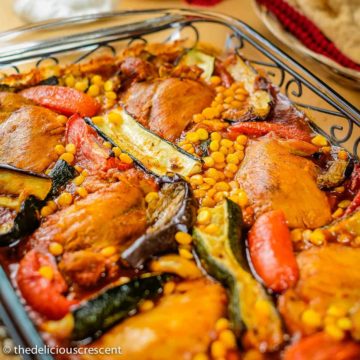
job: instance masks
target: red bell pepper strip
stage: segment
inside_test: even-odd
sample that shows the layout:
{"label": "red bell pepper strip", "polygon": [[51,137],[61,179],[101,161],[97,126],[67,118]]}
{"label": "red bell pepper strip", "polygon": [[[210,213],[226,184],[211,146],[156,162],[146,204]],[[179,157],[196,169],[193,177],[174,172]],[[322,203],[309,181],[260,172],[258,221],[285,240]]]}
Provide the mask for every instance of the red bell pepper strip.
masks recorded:
{"label": "red bell pepper strip", "polygon": [[41,86],[37,86],[26,89],[20,92],[22,96],[33,101],[38,104],[67,116],[77,113],[81,115],[90,117],[95,115],[100,109],[100,104],[90,96],[72,88],[57,86],[43,85]]}
{"label": "red bell pepper strip", "polygon": [[240,122],[228,128],[228,132],[230,139],[234,139],[240,134],[248,135],[257,137],[265,135],[271,132],[273,132],[280,137],[287,139],[295,139],[310,142],[311,140],[310,134],[307,132],[299,129],[292,126],[274,123],[264,122]]}
{"label": "red bell pepper strip", "polygon": [[[52,320],[58,320],[64,317],[70,311],[70,307],[76,303],[74,300],[68,300],[63,294],[67,289],[67,284],[58,270],[54,261],[50,255],[32,249],[20,262],[17,277],[17,283],[22,295],[28,304],[36,311]],[[52,278],[46,278],[39,272],[40,268],[45,266],[51,268]]]}
{"label": "red bell pepper strip", "polygon": [[249,243],[249,248],[251,260],[255,270],[266,286],[274,291],[279,292],[283,291],[296,284],[299,277],[299,271],[295,256],[293,252],[290,232],[286,223],[285,217],[282,211],[278,210],[274,210],[260,216],[255,222],[249,233],[248,239]]}
{"label": "red bell pepper strip", "polygon": [[85,123],[85,122],[79,115],[75,114],[68,121],[66,127],[66,142],[74,144],[77,150],[75,155],[77,164],[89,170],[103,170],[105,171],[111,168],[116,168],[120,170],[126,170],[132,167],[132,164],[128,164],[121,162],[118,158],[110,157],[110,150],[103,146],[103,140],[98,135],[95,130]]}
{"label": "red bell pepper strip", "polygon": [[292,345],[285,351],[284,360],[350,360],[360,359],[360,345],[349,340],[343,341],[337,341],[332,339],[324,333],[320,332],[309,336]]}
{"label": "red bell pepper strip", "polygon": [[354,198],[350,204],[347,208],[344,214],[344,216],[348,215],[352,213],[360,207],[360,191],[359,191]]}

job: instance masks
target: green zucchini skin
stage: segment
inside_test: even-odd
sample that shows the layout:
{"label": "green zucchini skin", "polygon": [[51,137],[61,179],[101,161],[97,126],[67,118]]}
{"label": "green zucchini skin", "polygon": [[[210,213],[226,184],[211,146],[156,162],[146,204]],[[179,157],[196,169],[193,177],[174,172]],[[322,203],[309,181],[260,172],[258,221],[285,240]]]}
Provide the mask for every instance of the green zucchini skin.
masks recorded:
{"label": "green zucchini skin", "polygon": [[133,267],[139,267],[152,256],[167,252],[174,251],[178,248],[175,239],[176,232],[181,231],[189,232],[194,224],[196,218],[197,204],[190,185],[178,176],[172,178],[163,178],[160,193],[160,204],[158,203],[154,213],[150,215],[153,221],[146,233],[139,238],[127,249],[122,253],[121,257]]}
{"label": "green zucchini skin", "polygon": [[[252,342],[254,346],[261,346],[269,351],[276,350],[280,347],[284,340],[281,319],[272,301],[260,283],[258,283],[251,273],[246,258],[244,244],[242,240],[242,215],[240,207],[227,198],[223,204],[209,210],[212,214],[212,223],[218,224],[220,228],[224,229],[220,235],[209,235],[196,226],[193,232],[196,250],[202,264],[209,274],[219,281],[228,289],[229,297],[228,311],[233,330],[238,337],[246,330],[251,333]],[[266,307],[268,314],[265,318],[255,310],[257,301]]]}
{"label": "green zucchini skin", "polygon": [[111,288],[102,293],[96,297],[85,302],[72,312],[74,319],[74,328],[72,334],[72,340],[77,341],[83,340],[92,337],[96,337],[116,323],[128,316],[131,311],[135,310],[143,299],[151,299],[159,296],[162,292],[164,283],[172,277],[166,273],[158,275],[146,276],[134,279],[122,285]]}
{"label": "green zucchini skin", "polygon": [[195,65],[199,67],[199,68],[203,70],[202,77],[207,81],[209,81],[214,71],[215,63],[215,58],[212,56],[207,54],[195,48],[190,50],[182,57],[181,62],[188,66],[192,66]]}

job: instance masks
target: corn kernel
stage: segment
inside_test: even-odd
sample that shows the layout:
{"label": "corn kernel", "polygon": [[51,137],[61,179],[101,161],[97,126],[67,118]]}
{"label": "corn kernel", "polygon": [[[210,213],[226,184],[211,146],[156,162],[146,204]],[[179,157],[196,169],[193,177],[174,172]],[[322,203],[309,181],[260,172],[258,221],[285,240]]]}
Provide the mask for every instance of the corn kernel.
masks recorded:
{"label": "corn kernel", "polygon": [[211,197],[207,196],[206,196],[202,199],[201,204],[202,206],[207,207],[212,207],[216,205],[216,203]]}
{"label": "corn kernel", "polygon": [[91,78],[91,82],[92,84],[101,85],[103,81],[102,76],[97,74],[95,75]]}
{"label": "corn kernel", "polygon": [[108,246],[106,247],[102,249],[101,249],[100,253],[104,256],[106,257],[110,257],[116,253],[116,247],[114,246]]}
{"label": "corn kernel", "polygon": [[199,353],[195,355],[192,359],[193,360],[209,360],[209,358],[207,354],[203,353]]}
{"label": "corn kernel", "polygon": [[212,153],[211,156],[213,159],[215,163],[224,163],[225,159],[225,158],[224,154],[218,151],[216,151]]}
{"label": "corn kernel", "polygon": [[75,79],[74,79],[73,75],[70,75],[65,78],[65,82],[66,86],[70,87],[74,87],[75,83]]}
{"label": "corn kernel", "polygon": [[98,85],[94,84],[92,86],[91,84],[87,91],[87,94],[93,97],[95,97],[99,95],[100,91],[100,89]]}
{"label": "corn kernel", "polygon": [[223,181],[216,183],[214,187],[217,191],[226,191],[230,190],[230,185],[227,183]]}
{"label": "corn kernel", "polygon": [[341,186],[334,188],[334,191],[338,193],[343,193],[345,191],[345,187],[344,186]]}
{"label": "corn kernel", "polygon": [[212,119],[216,117],[218,115],[216,110],[214,108],[210,107],[207,107],[209,108],[205,108],[202,112],[202,116],[203,114],[204,118],[208,119]]}
{"label": "corn kernel", "polygon": [[63,124],[67,124],[66,123],[68,119],[66,116],[62,115],[58,115],[56,118],[57,120]]}
{"label": "corn kernel", "polygon": [[226,162],[229,164],[235,164],[235,165],[239,164],[240,160],[239,155],[235,153],[233,154],[228,154],[226,158]]}
{"label": "corn kernel", "polygon": [[191,143],[195,143],[199,141],[199,137],[197,133],[195,132],[190,132],[186,134],[186,140],[190,142]]}
{"label": "corn kernel", "polygon": [[71,204],[73,200],[73,198],[71,194],[67,192],[64,192],[58,197],[57,202],[59,206],[67,206]]}
{"label": "corn kernel", "polygon": [[329,146],[324,146],[320,148],[320,150],[322,153],[329,154],[331,151],[331,147]]}
{"label": "corn kernel", "polygon": [[301,316],[302,322],[307,326],[316,328],[321,326],[322,325],[322,321],[321,316],[318,312],[312,309],[308,309],[304,311]]}
{"label": "corn kernel", "polygon": [[341,304],[333,304],[332,306],[331,304],[327,310],[327,315],[333,316],[336,317],[343,317],[347,314],[348,310],[346,306],[342,306]]}
{"label": "corn kernel", "polygon": [[190,181],[191,184],[195,185],[199,185],[203,184],[203,179],[202,175],[198,174],[191,176]]}
{"label": "corn kernel", "polygon": [[46,205],[48,206],[55,211],[56,209],[57,211],[57,206],[55,202],[56,201],[51,200],[49,201],[48,201]]}
{"label": "corn kernel", "polygon": [[313,138],[312,138],[311,142],[315,145],[320,147],[323,146],[327,146],[328,143],[326,138],[324,136],[320,135],[317,135]]}
{"label": "corn kernel", "polygon": [[159,194],[156,192],[149,192],[145,197],[145,199],[146,203],[150,203],[154,201],[159,199]]}
{"label": "corn kernel", "polygon": [[204,230],[207,233],[213,235],[217,235],[220,231],[219,227],[215,224],[210,224],[206,226]]}
{"label": "corn kernel", "polygon": [[199,123],[204,120],[204,118],[202,114],[197,114],[193,115],[193,120],[195,123]]}
{"label": "corn kernel", "polygon": [[173,293],[175,289],[176,285],[175,282],[171,281],[166,282],[163,289],[164,295],[169,295]]}
{"label": "corn kernel", "polygon": [[198,224],[205,225],[209,224],[211,220],[211,215],[210,211],[206,210],[200,210],[199,214],[197,216],[197,220]]}
{"label": "corn kernel", "polygon": [[216,169],[212,168],[208,169],[206,173],[207,177],[212,178],[216,180],[219,179],[219,173]]}
{"label": "corn kernel", "polygon": [[207,140],[209,136],[208,132],[207,130],[203,128],[200,128],[196,130],[196,134],[197,134],[200,140]]}
{"label": "corn kernel", "polygon": [[347,331],[352,329],[352,323],[350,318],[346,317],[341,317],[343,318],[338,319],[336,323],[337,326],[342,330],[343,330]]}
{"label": "corn kernel", "polygon": [[154,302],[150,300],[145,300],[140,304],[139,309],[139,310],[143,312],[148,311],[154,308]]}
{"label": "corn kernel", "polygon": [[53,208],[52,208],[49,206],[45,206],[41,208],[41,216],[44,217],[51,215],[54,211]]}
{"label": "corn kernel", "polygon": [[204,180],[203,181],[207,184],[211,185],[211,186],[215,185],[216,181],[215,179],[206,177],[202,179]]}
{"label": "corn kernel", "polygon": [[185,248],[179,248],[179,255],[184,258],[187,259],[192,259],[193,257],[192,253],[187,249]]}
{"label": "corn kernel", "polygon": [[238,166],[237,165],[232,163],[228,163],[225,168],[225,170],[226,170],[232,173],[233,174],[237,172],[238,168]]}
{"label": "corn kernel", "polygon": [[120,124],[122,120],[122,116],[119,113],[112,111],[110,112],[109,112],[107,116],[109,121],[114,124]]}
{"label": "corn kernel", "polygon": [[183,245],[187,245],[191,244],[192,240],[192,236],[190,234],[183,232],[180,231],[175,234],[175,239],[179,244]]}
{"label": "corn kernel", "polygon": [[295,229],[291,231],[291,240],[294,242],[298,242],[302,240],[302,236],[303,230],[301,229]]}
{"label": "corn kernel", "polygon": [[210,142],[209,146],[210,150],[214,152],[219,150],[220,144],[218,140],[214,140]]}
{"label": "corn kernel", "polygon": [[117,98],[117,94],[113,91],[106,91],[105,94],[105,96],[107,99],[114,100]]}
{"label": "corn kernel", "polygon": [[69,164],[73,164],[72,163],[74,160],[74,155],[71,153],[66,152],[60,156],[60,159],[65,161]]}
{"label": "corn kernel", "polygon": [[67,144],[65,148],[66,152],[73,154],[77,153],[76,152],[76,148],[74,144],[70,143],[68,144]]}
{"label": "corn kernel", "polygon": [[210,78],[210,82],[211,84],[216,86],[220,85],[222,81],[220,77],[218,76],[211,76]]}
{"label": "corn kernel", "polygon": [[94,116],[93,118],[92,116],[92,121],[95,125],[99,125],[103,123],[104,119],[102,116]]}
{"label": "corn kernel", "polygon": [[107,80],[104,84],[104,89],[106,92],[110,92],[114,89],[114,85],[113,81],[109,80]]}
{"label": "corn kernel", "polygon": [[218,132],[215,132],[211,133],[210,137],[212,141],[216,141],[215,140],[219,141],[221,140],[221,136]]}
{"label": "corn kernel", "polygon": [[49,245],[49,251],[52,255],[57,256],[61,255],[63,252],[63,247],[60,243],[56,242],[51,242]]}
{"label": "corn kernel", "polygon": [[247,136],[245,135],[238,135],[236,139],[236,142],[240,145],[244,145],[242,146],[246,145],[246,144],[248,140]]}
{"label": "corn kernel", "polygon": [[221,93],[222,93],[227,89],[223,86],[218,86],[215,88],[216,92]]}
{"label": "corn kernel", "polygon": [[59,155],[61,155],[65,153],[65,147],[63,145],[59,144],[57,145],[56,145],[54,149],[55,149],[55,152]]}
{"label": "corn kernel", "polygon": [[227,329],[222,331],[221,331],[219,335],[219,341],[228,349],[232,349],[236,348],[236,338],[234,334],[231,330]]}
{"label": "corn kernel", "polygon": [[83,92],[85,92],[88,87],[88,82],[86,81],[77,81],[74,86],[76,90]]}
{"label": "corn kernel", "polygon": [[87,196],[88,194],[87,190],[83,187],[77,187],[76,189],[76,193],[77,192],[79,196],[83,198]]}
{"label": "corn kernel", "polygon": [[225,357],[226,353],[226,349],[223,343],[218,340],[215,340],[211,345],[211,350],[210,350],[212,358],[218,358]]}
{"label": "corn kernel", "polygon": [[52,280],[54,275],[52,267],[48,266],[41,266],[38,271],[42,277],[43,277],[50,281]]}
{"label": "corn kernel", "polygon": [[195,197],[198,198],[202,198],[206,196],[206,192],[205,190],[197,189],[193,191]]}
{"label": "corn kernel", "polygon": [[338,208],[332,215],[332,216],[334,219],[338,218],[343,215],[344,211],[342,208]]}
{"label": "corn kernel", "polygon": [[220,146],[219,151],[225,155],[227,155],[229,153],[229,149],[224,146]]}
{"label": "corn kernel", "polygon": [[228,319],[224,318],[220,318],[216,321],[215,326],[215,330],[218,332],[228,329],[230,327],[230,323]]}
{"label": "corn kernel", "polygon": [[316,229],[311,233],[309,237],[309,241],[315,245],[321,245],[325,242],[326,238],[324,232],[320,229]]}
{"label": "corn kernel", "polygon": [[349,159],[348,158],[348,155],[346,151],[344,150],[340,150],[337,155],[338,157],[338,159],[345,160]]}
{"label": "corn kernel", "polygon": [[349,200],[344,200],[340,202],[339,201],[338,207],[344,209],[348,207],[351,203],[351,201]]}
{"label": "corn kernel", "polygon": [[345,335],[344,331],[335,325],[326,325],[324,329],[326,333],[327,334],[334,339],[339,341],[343,339],[345,336]]}
{"label": "corn kernel", "polygon": [[118,157],[119,157],[122,152],[120,148],[118,147],[113,147],[112,150],[115,156]]}
{"label": "corn kernel", "polygon": [[244,190],[240,190],[237,192],[238,200],[238,204],[242,207],[243,207],[247,206],[249,201],[248,200],[247,194],[246,194]]}
{"label": "corn kernel", "polygon": [[127,154],[125,153],[121,153],[119,157],[121,161],[125,163],[126,164],[131,164],[133,163],[133,159]]}

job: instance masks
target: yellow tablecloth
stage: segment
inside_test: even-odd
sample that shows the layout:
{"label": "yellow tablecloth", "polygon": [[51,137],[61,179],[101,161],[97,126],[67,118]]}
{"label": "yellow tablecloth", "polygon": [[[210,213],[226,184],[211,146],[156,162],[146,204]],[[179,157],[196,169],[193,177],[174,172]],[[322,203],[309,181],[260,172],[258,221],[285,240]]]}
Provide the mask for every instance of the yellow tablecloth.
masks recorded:
{"label": "yellow tablecloth", "polygon": [[[258,18],[252,6],[251,0],[224,0],[223,2],[211,8],[210,10],[222,12],[229,15],[237,17],[247,23],[284,50],[290,55],[299,61],[312,72],[316,74],[331,87],[356,107],[360,109],[360,91],[344,87],[335,80],[331,78],[321,67],[310,59],[305,59],[300,57],[280,44],[269,32]],[[170,7],[187,7],[186,2],[177,0],[119,0],[118,10],[131,9]],[[13,0],[0,0],[0,31],[7,30],[24,24],[24,22],[13,13],[12,6]]]}

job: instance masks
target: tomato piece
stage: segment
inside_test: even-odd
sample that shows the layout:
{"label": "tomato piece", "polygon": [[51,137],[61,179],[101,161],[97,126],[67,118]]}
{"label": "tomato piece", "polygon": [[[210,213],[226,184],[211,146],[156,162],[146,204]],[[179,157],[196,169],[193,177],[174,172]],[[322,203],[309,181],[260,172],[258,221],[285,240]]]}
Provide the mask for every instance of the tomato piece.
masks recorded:
{"label": "tomato piece", "polygon": [[41,86],[37,86],[26,89],[20,92],[22,96],[33,101],[38,104],[65,115],[69,116],[77,113],[83,116],[94,116],[100,109],[100,104],[90,96],[72,88],[59,86],[43,85]]}
{"label": "tomato piece", "polygon": [[290,232],[283,212],[279,210],[275,210],[264,214],[259,217],[251,229],[248,236],[250,256],[254,268],[266,286],[274,291],[279,292],[283,291],[294,285],[297,281],[299,277],[299,271],[295,256],[293,252]]}
{"label": "tomato piece", "polygon": [[103,141],[92,127],[86,124],[84,120],[79,115],[75,114],[68,121],[66,127],[66,142],[75,144],[76,150],[76,160],[77,164],[89,170],[103,170],[105,171],[112,168],[116,168],[120,170],[126,170],[132,167],[132,164],[126,164],[122,162],[117,158],[110,156],[111,151],[103,145]]}
{"label": "tomato piece", "polygon": [[228,128],[228,133],[230,138],[234,139],[240,134],[248,135],[257,137],[265,135],[271,132],[273,132],[280,137],[287,139],[295,139],[310,142],[311,140],[310,134],[293,126],[286,125],[274,123],[264,122],[240,122]]}
{"label": "tomato piece", "polygon": [[[22,295],[28,304],[36,311],[52,320],[58,320],[64,317],[70,311],[70,307],[77,302],[66,298],[63,293],[67,291],[67,285],[57,268],[55,262],[51,256],[35,250],[31,250],[20,262],[17,277],[17,283]],[[46,278],[38,271],[44,266],[51,268],[52,275],[51,278]]]}
{"label": "tomato piece", "polygon": [[360,345],[349,340],[343,341],[337,341],[332,339],[324,333],[320,332],[307,337],[292,345],[285,352],[284,360],[355,360],[360,358]]}

